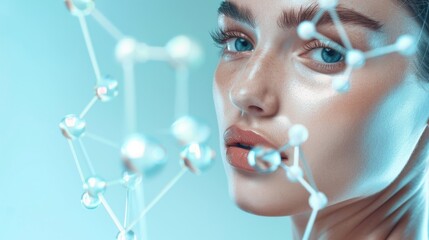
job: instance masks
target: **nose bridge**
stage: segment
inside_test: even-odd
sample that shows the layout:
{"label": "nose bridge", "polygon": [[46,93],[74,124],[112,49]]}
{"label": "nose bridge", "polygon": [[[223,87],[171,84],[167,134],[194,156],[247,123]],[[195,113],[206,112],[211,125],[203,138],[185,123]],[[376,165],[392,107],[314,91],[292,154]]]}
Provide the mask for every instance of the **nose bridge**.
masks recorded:
{"label": "nose bridge", "polygon": [[276,83],[281,77],[281,71],[277,64],[275,53],[268,51],[262,51],[258,53],[256,51],[249,60],[248,62],[236,78],[230,92],[230,98],[232,102],[241,112],[257,116],[266,116],[275,115],[279,108],[279,99],[277,95]]}

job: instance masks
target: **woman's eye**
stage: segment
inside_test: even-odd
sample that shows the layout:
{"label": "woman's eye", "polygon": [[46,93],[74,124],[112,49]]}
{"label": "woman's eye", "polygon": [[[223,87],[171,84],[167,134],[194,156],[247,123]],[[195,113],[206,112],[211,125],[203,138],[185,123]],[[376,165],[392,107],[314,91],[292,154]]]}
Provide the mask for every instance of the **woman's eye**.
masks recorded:
{"label": "woman's eye", "polygon": [[341,49],[341,46],[335,46],[335,44],[328,42],[324,43],[319,41],[313,41],[304,45],[305,52],[299,56],[303,57],[303,62],[306,66],[315,71],[324,74],[337,74],[345,70],[346,66],[345,61],[345,55],[343,51],[337,49],[337,47]]}
{"label": "woman's eye", "polygon": [[237,37],[239,38],[232,38],[226,42],[226,50],[229,52],[239,52],[252,51],[253,49],[253,45],[247,40],[243,38]]}
{"label": "woman's eye", "polygon": [[337,51],[330,48],[317,48],[312,51],[311,55],[310,55],[312,59],[321,63],[329,64],[333,64],[341,62],[344,60],[344,55]]}

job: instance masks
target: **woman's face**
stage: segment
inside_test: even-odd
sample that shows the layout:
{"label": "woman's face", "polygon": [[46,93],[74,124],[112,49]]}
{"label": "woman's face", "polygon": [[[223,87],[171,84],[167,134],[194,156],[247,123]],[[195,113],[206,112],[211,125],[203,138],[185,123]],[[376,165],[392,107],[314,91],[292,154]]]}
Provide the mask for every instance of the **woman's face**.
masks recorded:
{"label": "woman's face", "polygon": [[[421,89],[421,83],[416,78],[413,63],[414,57],[404,57],[396,53],[367,61],[364,67],[353,71],[351,78],[351,90],[345,94],[338,93],[331,88],[332,78],[345,70],[344,57],[317,40],[302,41],[296,34],[296,25],[313,13],[305,8],[316,6],[316,0],[228,0],[223,6],[219,16],[220,40],[223,44],[222,55],[214,78],[214,97],[220,132],[222,154],[230,186],[230,192],[237,204],[244,210],[261,215],[291,215],[309,209],[307,200],[309,195],[301,185],[289,182],[282,168],[270,175],[261,175],[251,171],[245,162],[248,148],[235,144],[227,147],[224,138],[240,142],[266,145],[265,140],[277,148],[288,142],[288,130],[294,124],[303,124],[309,130],[309,138],[302,148],[319,190],[326,194],[330,205],[359,197],[367,196],[383,189],[396,178],[405,165],[429,116],[429,94]],[[401,34],[419,35],[420,29],[405,9],[392,0],[363,1],[359,0],[340,0],[344,28],[354,48],[364,51],[394,43]],[[319,32],[341,44],[337,28],[328,20],[316,27]],[[292,164],[292,151],[286,151],[282,161],[287,165]],[[363,16],[354,17],[357,12]]]}

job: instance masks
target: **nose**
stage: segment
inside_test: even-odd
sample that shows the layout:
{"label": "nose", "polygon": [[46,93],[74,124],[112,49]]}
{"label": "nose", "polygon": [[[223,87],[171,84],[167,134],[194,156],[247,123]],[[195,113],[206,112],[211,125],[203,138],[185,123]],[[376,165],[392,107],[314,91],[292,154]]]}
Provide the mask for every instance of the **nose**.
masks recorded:
{"label": "nose", "polygon": [[276,115],[279,110],[279,97],[277,93],[279,84],[278,83],[281,73],[274,63],[274,60],[267,56],[261,56],[253,61],[249,61],[242,71],[238,73],[230,89],[229,96],[231,103],[243,114],[258,117],[268,117]]}

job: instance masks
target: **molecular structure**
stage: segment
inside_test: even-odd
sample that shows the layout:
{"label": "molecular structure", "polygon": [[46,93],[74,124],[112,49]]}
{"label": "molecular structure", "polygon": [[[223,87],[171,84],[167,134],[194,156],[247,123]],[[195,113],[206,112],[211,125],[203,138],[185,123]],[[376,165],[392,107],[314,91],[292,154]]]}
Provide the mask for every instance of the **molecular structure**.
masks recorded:
{"label": "molecular structure", "polygon": [[[129,240],[146,239],[144,229],[145,216],[187,171],[200,174],[209,168],[214,158],[214,151],[204,143],[210,134],[210,128],[187,115],[189,67],[201,60],[201,50],[192,40],[184,36],[175,37],[164,47],[151,46],[124,35],[99,11],[95,7],[94,0],[64,0],[70,13],[78,18],[82,31],[96,79],[95,95],[80,114],[71,114],[64,117],[59,126],[69,145],[83,185],[82,205],[89,210],[102,205],[110,216],[119,231],[117,240]],[[134,66],[136,62],[146,62],[152,60],[169,62],[176,71],[176,120],[171,127],[172,135],[185,147],[180,155],[183,168],[148,205],[144,206],[141,186],[145,175],[155,172],[166,164],[165,158],[166,152],[157,141],[136,132],[136,106],[134,84]],[[91,16],[114,38],[118,41],[116,48],[116,58],[122,65],[124,73],[125,118],[128,135],[121,148],[122,160],[126,169],[121,179],[112,181],[106,181],[96,174],[82,140],[83,137],[88,137],[107,145],[115,147],[112,142],[87,131],[85,117],[96,102],[107,102],[113,100],[118,94],[118,81],[108,77],[102,77],[96,58],[86,22],[86,16]],[[337,13],[338,0],[318,0],[320,9],[312,20],[301,22],[297,29],[298,36],[304,40],[316,39],[331,43],[330,47],[345,55],[346,68],[343,74],[332,78],[332,87],[339,93],[347,93],[351,87],[350,79],[353,70],[364,67],[367,60],[396,52],[404,56],[409,56],[415,53],[417,49],[416,37],[409,35],[401,35],[394,44],[363,52],[353,47]],[[301,184],[310,194],[309,203],[312,210],[302,240],[309,240],[318,212],[328,205],[328,197],[317,188],[301,146],[308,140],[309,133],[305,126],[297,123],[288,130],[289,142],[278,149],[273,149],[262,146],[256,146],[248,153],[248,162],[259,174],[270,174],[281,168],[285,170],[287,178],[292,182]],[[120,222],[117,216],[110,207],[104,196],[106,189],[119,183],[127,188],[126,203],[123,223]],[[331,17],[340,37],[342,45],[335,42],[317,31],[316,24],[327,13]],[[84,175],[74,144],[76,141],[80,147],[91,175]],[[290,167],[281,162],[281,153],[293,148],[293,163]],[[129,224],[130,213],[128,209],[132,197],[136,198],[138,212],[133,221]],[[135,232],[136,224],[140,224],[140,238]]]}
{"label": "molecular structure", "polygon": [[[188,115],[188,92],[189,68],[201,62],[202,54],[201,48],[187,36],[179,36],[172,39],[163,47],[150,46],[122,34],[95,6],[94,0],[65,0],[66,7],[79,21],[96,79],[94,96],[80,114],[68,114],[60,121],[59,126],[63,135],[67,140],[81,180],[83,185],[83,192],[80,203],[87,209],[94,209],[102,205],[119,231],[116,240],[128,240],[147,239],[145,228],[145,216],[179,180],[187,172],[201,174],[212,165],[215,154],[213,150],[204,143],[210,135],[209,127]],[[169,182],[151,202],[145,206],[143,197],[142,184],[144,177],[155,173],[166,164],[166,153],[164,149],[156,140],[137,132],[134,67],[137,62],[146,62],[151,60],[168,62],[176,71],[176,115],[177,119],[171,126],[171,133],[183,147],[179,158],[183,169],[173,178]],[[84,118],[97,102],[108,102],[114,99],[118,94],[118,81],[110,77],[103,77],[99,68],[86,21],[86,16],[92,16],[117,42],[115,54],[117,59],[121,64],[124,72],[124,94],[125,123],[127,135],[121,147],[117,147],[112,141],[86,131],[87,124]],[[107,181],[97,174],[83,142],[82,137],[87,137],[106,145],[120,150],[125,171],[120,179]],[[110,206],[104,195],[106,189],[116,185],[123,185],[126,189],[126,199],[124,215],[124,219],[122,223]],[[80,161],[75,144],[79,146],[85,162]],[[134,214],[130,213],[131,203],[138,205]],[[85,163],[89,173],[84,173],[82,166]],[[133,214],[134,218],[130,221]]]}
{"label": "molecular structure", "polygon": [[[396,52],[404,56],[409,56],[414,54],[417,50],[417,44],[416,37],[409,35],[402,35],[393,44],[363,52],[353,47],[342,24],[337,12],[338,0],[318,0],[319,10],[311,21],[304,21],[300,23],[297,29],[297,33],[300,38],[304,40],[316,39],[323,42],[329,42],[331,47],[336,51],[345,55],[345,62],[347,66],[343,73],[339,76],[332,77],[332,88],[336,91],[341,94],[347,93],[351,86],[350,79],[353,70],[364,67],[368,59],[374,58]],[[278,149],[274,149],[263,146],[256,146],[249,151],[248,158],[248,162],[259,174],[269,174],[283,168],[289,181],[300,184],[309,192],[310,196],[308,201],[312,211],[309,219],[302,239],[306,240],[310,238],[311,234],[318,212],[328,205],[328,199],[326,195],[318,189],[304,154],[301,147],[308,139],[309,133],[305,126],[297,124],[291,127],[288,131],[289,142]],[[318,32],[316,26],[319,21],[326,12],[330,16],[338,32],[343,45],[339,44]],[[293,147],[293,162],[290,167],[281,162],[281,153]],[[308,181],[304,179],[304,172],[307,177]],[[303,169],[299,164],[302,163]]]}

